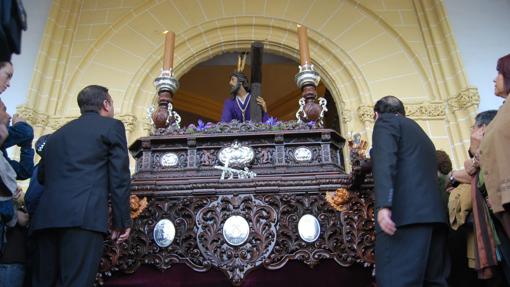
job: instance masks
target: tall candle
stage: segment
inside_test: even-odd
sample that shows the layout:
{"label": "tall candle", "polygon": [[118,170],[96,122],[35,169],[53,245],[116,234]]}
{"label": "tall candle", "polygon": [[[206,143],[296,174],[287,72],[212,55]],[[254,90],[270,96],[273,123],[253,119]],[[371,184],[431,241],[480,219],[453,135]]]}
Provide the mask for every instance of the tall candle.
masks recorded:
{"label": "tall candle", "polygon": [[300,55],[300,60],[301,66],[305,65],[306,64],[311,64],[310,55],[308,45],[307,31],[306,27],[303,26],[298,24],[297,26],[298,36]]}
{"label": "tall candle", "polygon": [[175,41],[175,33],[172,31],[166,31],[165,34],[165,48],[164,53],[163,70],[169,70],[174,67],[173,66],[174,51]]}

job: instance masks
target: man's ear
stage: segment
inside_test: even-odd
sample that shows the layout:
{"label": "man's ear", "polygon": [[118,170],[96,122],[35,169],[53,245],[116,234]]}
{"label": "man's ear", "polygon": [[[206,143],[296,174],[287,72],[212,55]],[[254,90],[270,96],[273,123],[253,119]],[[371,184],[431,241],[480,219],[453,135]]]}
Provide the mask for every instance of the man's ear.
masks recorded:
{"label": "man's ear", "polygon": [[109,109],[112,107],[109,106],[109,102],[106,100],[104,100],[101,106],[100,115],[104,116],[105,115],[109,113]]}
{"label": "man's ear", "polygon": [[376,121],[379,117],[379,113],[375,111],[374,114],[374,121]]}
{"label": "man's ear", "polygon": [[110,108],[110,104],[108,100],[104,100],[102,104],[102,108],[103,110],[108,112]]}

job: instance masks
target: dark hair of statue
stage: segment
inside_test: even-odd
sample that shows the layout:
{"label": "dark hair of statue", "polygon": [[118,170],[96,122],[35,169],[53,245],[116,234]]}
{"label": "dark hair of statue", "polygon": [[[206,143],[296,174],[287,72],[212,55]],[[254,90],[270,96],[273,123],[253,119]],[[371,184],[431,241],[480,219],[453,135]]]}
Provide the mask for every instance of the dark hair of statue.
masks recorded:
{"label": "dark hair of statue", "polygon": [[109,100],[108,89],[102,86],[96,85],[89,85],[81,90],[78,95],[77,102],[78,100],[78,105],[82,114],[86,112],[98,112],[100,111],[105,100]]}
{"label": "dark hair of statue", "polygon": [[387,113],[394,114],[399,114],[403,116],[405,116],[405,109],[403,103],[397,98],[393,96],[386,96],[377,101],[374,107],[374,112],[376,112],[379,114],[383,114]]}
{"label": "dark hair of statue", "polygon": [[237,78],[239,83],[241,83],[241,84],[245,90],[245,91],[249,92],[249,82],[247,77],[244,73],[240,72],[234,72],[230,75]]}
{"label": "dark hair of statue", "polygon": [[510,54],[507,55],[502,57],[498,60],[496,70],[503,76],[504,80],[504,90],[506,95],[510,94]]}

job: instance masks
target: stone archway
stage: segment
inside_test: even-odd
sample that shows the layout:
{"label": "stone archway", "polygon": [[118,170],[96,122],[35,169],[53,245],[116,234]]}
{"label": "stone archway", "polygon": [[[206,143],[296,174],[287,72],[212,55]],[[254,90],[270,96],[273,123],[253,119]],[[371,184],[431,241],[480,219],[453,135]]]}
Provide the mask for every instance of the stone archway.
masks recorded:
{"label": "stone archway", "polygon": [[115,102],[120,104],[117,115],[126,123],[129,142],[147,133],[144,128],[146,109],[154,99],[156,93],[151,81],[160,73],[163,39],[161,31],[171,29],[177,33],[175,68],[176,76],[180,77],[198,63],[225,52],[247,49],[253,40],[264,41],[267,51],[294,59],[298,57],[297,48],[296,23],[303,23],[308,27],[312,59],[336,103],[344,136],[350,132],[362,132],[369,141],[372,125],[371,108],[375,100],[387,94],[399,95],[413,111],[412,115],[440,147],[454,153],[454,160],[459,164],[469,137],[464,130],[471,124],[466,121],[476,112],[477,93],[468,86],[449,28],[442,4],[439,0],[426,4],[416,0],[398,2],[341,0],[335,1],[311,1],[291,0],[267,4],[263,1],[240,0],[238,5],[227,5],[225,1],[172,1],[168,0],[124,1],[121,6],[114,1],[73,0],[53,2],[27,102],[19,111],[36,125],[36,135],[51,131],[79,114],[74,97],[82,87],[89,84],[101,84],[109,87]]}

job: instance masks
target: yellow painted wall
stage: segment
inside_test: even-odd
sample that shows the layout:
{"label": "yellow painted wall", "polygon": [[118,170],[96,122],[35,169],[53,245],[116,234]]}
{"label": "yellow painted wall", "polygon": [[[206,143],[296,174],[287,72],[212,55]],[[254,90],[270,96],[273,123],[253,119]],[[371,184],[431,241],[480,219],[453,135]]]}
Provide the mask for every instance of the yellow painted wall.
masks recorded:
{"label": "yellow painted wall", "polygon": [[469,142],[469,130],[479,99],[477,90],[469,86],[441,0],[166,0],[165,0],[54,0],[45,30],[27,102],[17,110],[36,126],[36,135],[50,132],[80,114],[75,99],[79,90],[88,84],[99,84],[108,87],[114,100],[117,117],[126,124],[129,142],[147,134],[146,110],[154,101],[156,92],[152,82],[159,74],[162,65],[163,45],[162,30],[172,30],[176,32],[175,73],[178,79],[197,64],[225,52],[248,49],[253,40],[264,41],[266,51],[297,60],[299,56],[296,29],[296,24],[307,25],[312,60],[334,98],[339,112],[344,136],[352,132],[362,132],[369,141],[373,125],[372,108],[375,101],[388,94],[395,95],[404,101],[409,116],[416,119],[434,141],[437,148],[447,151],[458,168],[462,165]]}

